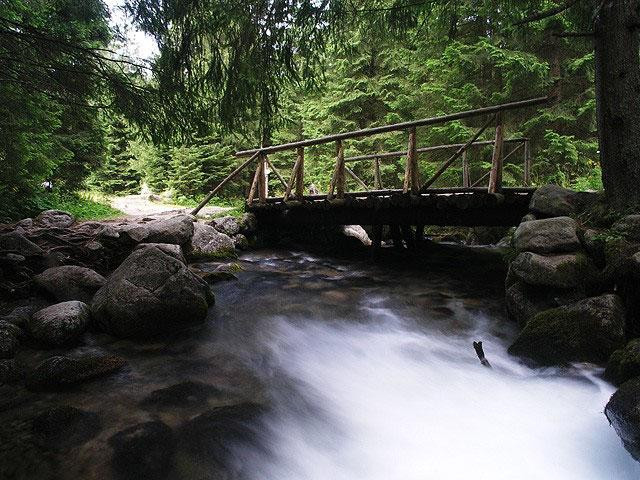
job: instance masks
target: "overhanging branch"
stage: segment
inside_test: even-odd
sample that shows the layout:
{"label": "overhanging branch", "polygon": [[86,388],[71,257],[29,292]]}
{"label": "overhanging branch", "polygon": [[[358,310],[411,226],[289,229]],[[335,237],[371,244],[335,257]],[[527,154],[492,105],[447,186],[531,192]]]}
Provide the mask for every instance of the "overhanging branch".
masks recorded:
{"label": "overhanging branch", "polygon": [[548,10],[543,11],[534,13],[515,23],[514,22],[514,26],[518,26],[537,21],[550,17],[557,15],[567,10],[577,3],[578,3],[578,0],[568,0],[562,4]]}

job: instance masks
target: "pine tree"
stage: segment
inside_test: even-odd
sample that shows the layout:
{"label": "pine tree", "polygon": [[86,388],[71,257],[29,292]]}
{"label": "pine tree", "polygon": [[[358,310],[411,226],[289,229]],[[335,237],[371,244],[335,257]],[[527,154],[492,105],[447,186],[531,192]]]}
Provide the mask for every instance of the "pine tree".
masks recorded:
{"label": "pine tree", "polygon": [[121,118],[117,118],[110,126],[107,140],[109,145],[109,149],[107,157],[101,169],[96,173],[94,183],[103,191],[107,193],[135,193],[139,191],[141,176],[133,167],[132,163],[135,158],[130,149],[130,145],[133,135],[131,129]]}

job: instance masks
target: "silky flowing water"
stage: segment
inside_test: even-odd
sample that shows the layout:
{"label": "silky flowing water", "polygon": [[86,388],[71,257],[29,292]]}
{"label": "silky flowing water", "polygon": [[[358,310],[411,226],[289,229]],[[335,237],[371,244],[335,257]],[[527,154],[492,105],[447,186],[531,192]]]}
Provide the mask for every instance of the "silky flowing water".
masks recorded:
{"label": "silky flowing water", "polygon": [[[114,479],[110,438],[117,432],[145,421],[160,420],[171,428],[177,440],[174,466],[167,479],[315,480],[633,480],[640,478],[640,466],[625,450],[602,412],[614,388],[600,379],[601,370],[584,364],[570,369],[532,369],[506,353],[518,329],[503,315],[504,277],[500,256],[485,249],[436,249],[420,258],[399,258],[376,264],[366,260],[336,260],[287,251],[262,251],[242,256],[237,279],[213,285],[216,301],[205,323],[153,342],[116,341],[108,336],[90,335],[78,350],[107,352],[123,356],[130,364],[124,371],[60,393],[33,395],[25,391],[14,392],[16,409],[1,413],[0,460],[18,463],[23,471],[40,464],[38,476],[14,478]],[[87,443],[54,454],[55,466],[36,462],[50,461],[33,448],[29,419],[44,409],[59,405],[68,405],[98,413],[102,429]],[[233,438],[225,437],[227,431],[198,420],[209,410],[242,402],[261,405],[261,414],[246,422]],[[480,365],[471,342],[482,339],[491,370]],[[25,351],[21,360],[32,365],[55,352]],[[206,394],[173,389],[187,381],[211,387]],[[208,443],[209,432],[222,435],[222,441]],[[217,264],[199,264],[202,270],[214,270]]]}
{"label": "silky flowing water", "polygon": [[[600,370],[586,365],[567,370],[531,369],[505,352],[516,331],[502,314],[502,275],[487,267],[494,259],[472,254],[456,259],[455,254],[402,271],[402,262],[389,266],[325,261],[302,254],[281,254],[247,257],[250,272],[241,277],[242,293],[231,283],[222,288],[218,307],[227,319],[252,317],[258,335],[245,348],[261,353],[261,375],[270,377],[271,409],[259,427],[258,446],[237,448],[234,456],[249,479],[305,480],[550,479],[600,480],[640,478],[640,465],[627,454],[602,412],[614,388],[599,379]],[[472,347],[473,340],[482,340],[492,369],[481,366]]]}

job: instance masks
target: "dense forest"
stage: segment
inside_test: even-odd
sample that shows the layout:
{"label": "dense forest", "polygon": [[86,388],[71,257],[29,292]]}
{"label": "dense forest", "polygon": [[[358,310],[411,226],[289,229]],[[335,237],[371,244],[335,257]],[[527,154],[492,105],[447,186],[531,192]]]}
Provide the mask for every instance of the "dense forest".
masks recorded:
{"label": "dense forest", "polygon": [[[228,51],[205,43],[216,23],[205,18],[188,27],[176,19],[199,7],[186,1],[169,14],[153,8],[157,1],[127,1],[127,13],[160,43],[159,57],[148,61],[123,55],[120,34],[109,25],[109,10],[101,0],[13,1],[0,4],[0,125],[0,156],[5,167],[0,173],[0,217],[23,217],[84,190],[97,190],[110,195],[137,193],[144,184],[153,192],[166,192],[181,203],[199,199],[238,164],[233,150],[444,114],[542,95],[554,96],[548,105],[511,115],[506,119],[507,137],[531,137],[534,184],[553,183],[583,189],[602,189],[596,118],[594,48],[590,37],[566,33],[584,31],[584,14],[570,10],[519,25],[518,21],[556,2],[480,2],[473,0],[438,2],[331,2],[332,17],[322,17],[313,2],[294,2],[304,20],[269,32],[273,45],[268,55],[248,44],[246,50]],[[441,127],[419,129],[419,147],[467,141],[477,126],[453,121]],[[389,134],[346,143],[346,156],[407,148],[405,135]],[[310,148],[306,179],[320,190],[326,190],[332,173],[331,149]],[[229,13],[229,46],[253,41],[264,47],[265,39],[242,31],[243,23],[259,15],[261,2],[247,2],[248,14]],[[382,165],[382,184],[397,187],[403,176],[403,158]],[[490,150],[477,148],[472,156],[472,178],[479,178],[489,168]],[[522,184],[522,163],[518,154],[505,168],[505,184]],[[420,158],[423,176],[433,172],[448,155],[444,152]],[[245,194],[251,171],[221,192],[229,198]],[[439,180],[439,185],[460,185],[461,166],[457,164]],[[357,162],[352,169],[363,178],[372,182],[372,162]],[[289,172],[295,160],[284,155],[271,159],[284,172]],[[292,15],[276,3],[265,21],[277,22],[278,15]],[[55,192],[44,193],[42,182],[51,179]],[[205,2],[224,10],[223,2]],[[309,29],[308,18],[316,22],[312,34]]]}

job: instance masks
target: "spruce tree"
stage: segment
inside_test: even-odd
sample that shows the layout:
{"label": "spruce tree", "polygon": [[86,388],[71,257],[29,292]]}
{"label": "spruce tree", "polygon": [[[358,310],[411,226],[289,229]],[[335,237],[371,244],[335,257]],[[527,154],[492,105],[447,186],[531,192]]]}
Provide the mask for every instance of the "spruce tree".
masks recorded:
{"label": "spruce tree", "polygon": [[136,193],[139,191],[141,176],[132,166],[132,162],[135,158],[130,149],[130,145],[133,135],[130,128],[121,118],[117,118],[110,126],[108,136],[109,151],[106,159],[100,170],[96,173],[95,180],[95,184],[103,191],[107,193],[116,193],[125,194]]}

